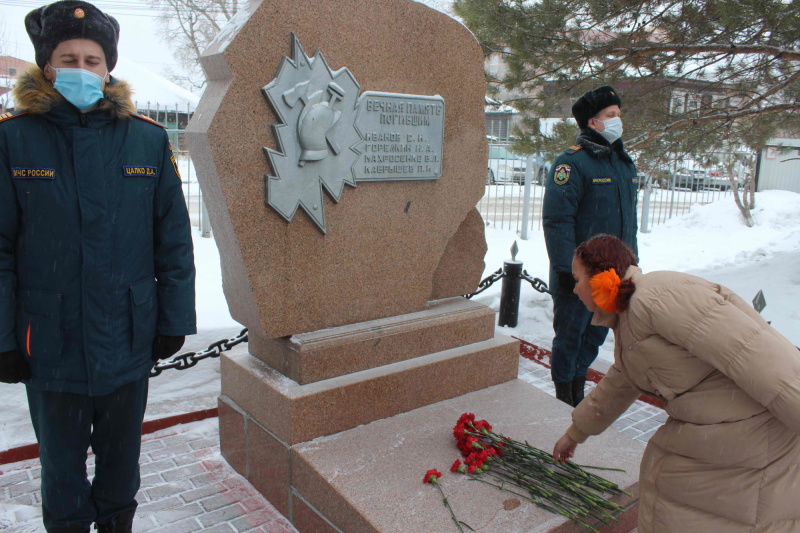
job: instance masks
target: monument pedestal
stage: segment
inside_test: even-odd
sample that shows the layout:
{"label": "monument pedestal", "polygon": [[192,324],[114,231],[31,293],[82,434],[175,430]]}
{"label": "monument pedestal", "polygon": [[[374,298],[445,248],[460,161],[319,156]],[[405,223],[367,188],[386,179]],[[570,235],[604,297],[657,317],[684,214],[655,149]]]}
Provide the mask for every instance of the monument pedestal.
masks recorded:
{"label": "monument pedestal", "polygon": [[[436,490],[421,483],[424,472],[432,467],[445,472],[458,456],[451,430],[461,412],[472,412],[496,425],[499,431],[547,450],[569,425],[569,407],[516,378],[519,352],[517,340],[495,334],[493,310],[460,297],[431,302],[424,311],[274,340],[257,339],[248,346],[237,347],[221,357],[222,395],[219,400],[221,452],[231,465],[254,485],[301,533],[318,532],[449,531],[452,524]],[[517,531],[511,525],[517,523],[527,531],[538,521],[549,531],[569,525],[525,502],[498,515],[510,503],[498,492],[454,474],[446,477],[446,491],[452,481],[455,492],[450,502],[462,506],[466,523],[480,531],[475,524],[485,523],[486,531]],[[603,452],[603,457],[586,458],[587,463],[620,466],[628,470],[619,485],[630,488],[636,484],[641,446],[624,437],[605,436],[593,448]]]}
{"label": "monument pedestal", "polygon": [[[546,450],[551,448],[570,422],[570,408],[529,384],[517,379],[334,434],[290,446],[222,397],[220,401],[221,446],[224,457],[303,533],[360,533],[457,532],[437,488],[421,483],[426,470],[436,468],[442,472],[441,485],[458,519],[480,532],[526,533],[539,532],[575,533],[587,531],[584,527],[542,510],[515,495],[470,480],[466,475],[449,472],[449,467],[459,456],[451,430],[461,413],[470,412],[489,421],[498,432]],[[616,500],[626,508],[615,523],[595,526],[604,533],[627,533],[635,528],[638,514],[638,474],[643,445],[611,430],[579,447],[578,463],[623,468],[627,472],[604,472],[600,473],[635,496]]]}

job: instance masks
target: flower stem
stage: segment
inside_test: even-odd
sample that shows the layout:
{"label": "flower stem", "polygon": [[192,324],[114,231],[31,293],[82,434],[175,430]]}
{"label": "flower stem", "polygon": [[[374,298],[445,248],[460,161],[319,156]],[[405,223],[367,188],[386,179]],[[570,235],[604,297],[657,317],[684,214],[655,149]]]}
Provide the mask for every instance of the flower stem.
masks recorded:
{"label": "flower stem", "polygon": [[[442,488],[438,481],[434,481],[433,483],[438,489],[443,499],[443,503],[450,513],[453,521],[457,527],[460,533],[465,533],[461,526],[462,522],[457,519],[453,510],[449,503],[448,498],[446,497]],[[465,524],[470,530],[474,531],[471,527]]]}

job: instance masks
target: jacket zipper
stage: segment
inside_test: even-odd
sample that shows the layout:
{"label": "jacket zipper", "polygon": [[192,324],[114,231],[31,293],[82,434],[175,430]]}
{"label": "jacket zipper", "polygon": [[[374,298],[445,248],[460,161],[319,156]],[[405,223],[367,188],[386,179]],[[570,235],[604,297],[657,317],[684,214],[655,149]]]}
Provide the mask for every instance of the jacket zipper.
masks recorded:
{"label": "jacket zipper", "polygon": [[87,121],[85,113],[81,113],[80,116],[80,118],[81,126],[85,128],[86,126],[87,128]]}

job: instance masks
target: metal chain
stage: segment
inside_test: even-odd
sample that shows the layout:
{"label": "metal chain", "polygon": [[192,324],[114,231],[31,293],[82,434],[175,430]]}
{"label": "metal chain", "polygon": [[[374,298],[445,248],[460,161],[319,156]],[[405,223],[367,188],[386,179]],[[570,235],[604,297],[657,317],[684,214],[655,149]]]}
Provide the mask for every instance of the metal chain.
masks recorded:
{"label": "metal chain", "polygon": [[[477,291],[463,296],[468,299],[469,299],[489,288],[493,284],[506,276],[506,274],[502,268],[480,281]],[[547,283],[541,279],[531,277],[526,270],[523,270],[519,277],[524,280],[529,282],[533,288],[535,290],[541,293],[552,294],[548,287]]]}
{"label": "metal chain", "polygon": [[[218,358],[222,352],[230,350],[237,345],[244,342],[248,342],[248,329],[245,328],[235,337],[214,342],[205,350],[200,352],[188,352],[174,356],[167,360],[157,363],[150,373],[150,377],[159,376],[163,371],[171,369],[184,370],[193,367],[200,361],[207,358]],[[487,289],[493,284],[503,278],[505,274],[502,268],[480,281],[477,291],[463,296],[469,299]],[[524,270],[519,277],[530,283],[537,292],[550,294],[547,284],[539,278],[533,278]]]}
{"label": "metal chain", "polygon": [[465,298],[470,299],[474,296],[482,292],[487,289],[498,280],[502,279],[505,275],[502,268],[485,278],[479,283],[478,288],[474,293],[464,295]]}
{"label": "metal chain", "polygon": [[543,280],[539,278],[534,278],[529,275],[526,270],[523,270],[520,276],[520,278],[530,283],[533,289],[541,293],[550,294],[552,295],[552,293],[549,289],[547,284]]}
{"label": "metal chain", "polygon": [[168,369],[183,370],[193,367],[200,361],[207,358],[216,358],[220,356],[222,352],[227,351],[239,344],[248,341],[248,331],[245,327],[236,337],[220,340],[213,343],[204,351],[198,352],[188,352],[174,356],[168,360],[156,364],[150,373],[150,377],[154,377],[160,375],[163,371]]}

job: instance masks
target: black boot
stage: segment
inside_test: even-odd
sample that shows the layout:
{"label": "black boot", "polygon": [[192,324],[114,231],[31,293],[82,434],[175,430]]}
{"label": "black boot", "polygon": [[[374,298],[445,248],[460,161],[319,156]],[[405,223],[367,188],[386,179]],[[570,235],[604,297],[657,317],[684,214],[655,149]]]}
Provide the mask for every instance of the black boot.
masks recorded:
{"label": "black boot", "polygon": [[556,393],[556,398],[561,401],[568,404],[573,407],[572,382],[565,382],[561,383],[557,382],[554,382]]}
{"label": "black boot", "polygon": [[584,389],[586,380],[586,376],[579,378],[575,378],[571,383],[571,391],[573,402],[573,406],[577,406],[584,398]]}
{"label": "black boot", "polygon": [[98,533],[132,533],[132,524],[135,514],[135,508],[122,511],[109,522],[96,524],[95,527]]}

